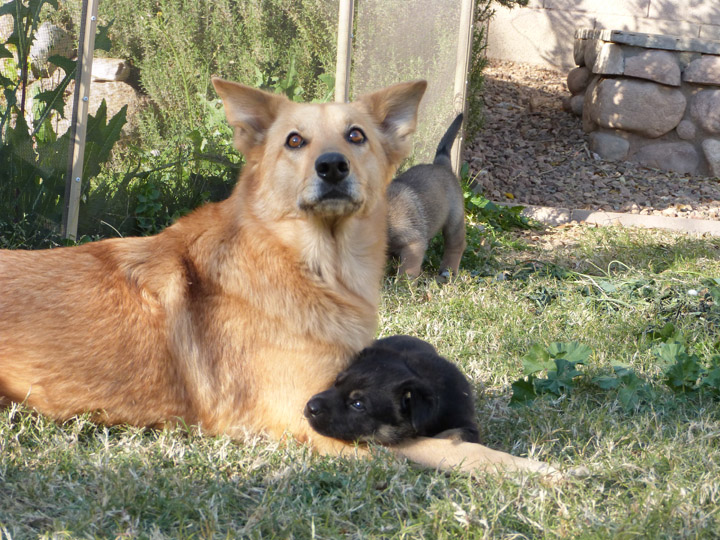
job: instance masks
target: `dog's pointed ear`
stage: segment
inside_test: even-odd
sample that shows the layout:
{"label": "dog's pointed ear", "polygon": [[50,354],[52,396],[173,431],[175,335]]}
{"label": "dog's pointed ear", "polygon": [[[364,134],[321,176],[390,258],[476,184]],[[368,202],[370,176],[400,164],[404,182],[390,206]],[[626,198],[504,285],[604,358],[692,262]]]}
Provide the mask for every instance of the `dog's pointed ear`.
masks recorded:
{"label": "dog's pointed ear", "polygon": [[397,84],[370,94],[360,96],[357,101],[365,106],[376,121],[387,138],[388,144],[385,149],[392,164],[396,167],[411,151],[411,136],[416,129],[419,103],[427,87],[426,81],[419,80]]}
{"label": "dog's pointed ear", "polygon": [[214,77],[212,81],[214,88],[222,100],[227,120],[234,129],[234,146],[244,154],[264,141],[266,132],[277,116],[280,105],[287,99],[283,96],[277,95],[266,92],[237,83]]}
{"label": "dog's pointed ear", "polygon": [[437,401],[436,397],[430,386],[416,380],[401,385],[401,406],[403,413],[408,416],[416,433],[423,433],[429,425],[436,415]]}

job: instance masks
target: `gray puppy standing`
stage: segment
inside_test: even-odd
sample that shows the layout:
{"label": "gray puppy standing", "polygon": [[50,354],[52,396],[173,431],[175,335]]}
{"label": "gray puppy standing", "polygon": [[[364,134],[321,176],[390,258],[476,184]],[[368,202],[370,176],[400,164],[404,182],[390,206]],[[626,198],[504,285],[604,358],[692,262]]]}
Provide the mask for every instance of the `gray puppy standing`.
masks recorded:
{"label": "gray puppy standing", "polygon": [[451,273],[457,274],[461,258],[466,246],[464,204],[462,189],[452,169],[450,157],[451,148],[462,124],[463,114],[458,114],[439,143],[433,163],[414,166],[393,180],[388,188],[389,215],[388,219],[389,239],[388,248],[389,254],[400,258],[399,272],[414,278],[420,275],[422,262],[430,241],[441,229],[444,239],[444,251],[439,274],[446,279]]}

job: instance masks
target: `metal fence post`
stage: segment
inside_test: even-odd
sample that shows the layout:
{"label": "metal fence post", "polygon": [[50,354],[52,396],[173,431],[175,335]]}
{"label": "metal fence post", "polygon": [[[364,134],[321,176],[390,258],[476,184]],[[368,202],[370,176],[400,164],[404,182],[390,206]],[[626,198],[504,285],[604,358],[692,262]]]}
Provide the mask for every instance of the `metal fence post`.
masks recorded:
{"label": "metal fence post", "polygon": [[99,0],[83,0],[78,52],[73,109],[70,130],[70,143],[68,169],[63,209],[62,232],[63,237],[75,240],[77,233],[82,182],[84,151],[85,147],[91,76],[95,38],[97,23],[97,12]]}
{"label": "metal fence post", "polygon": [[[463,0],[461,10],[458,46],[456,61],[456,67],[454,87],[454,110],[455,114],[466,113],[466,107],[467,81],[470,58],[472,47],[473,30],[474,24],[473,18],[474,10],[474,0]],[[453,146],[451,156],[451,161],[453,169],[456,174],[460,172],[462,148],[464,142],[464,138],[461,131],[460,135],[456,140]]]}
{"label": "metal fence post", "polygon": [[338,23],[338,36],[335,87],[335,102],[347,102],[349,99],[349,91],[352,45],[352,37],[354,0],[340,0]]}

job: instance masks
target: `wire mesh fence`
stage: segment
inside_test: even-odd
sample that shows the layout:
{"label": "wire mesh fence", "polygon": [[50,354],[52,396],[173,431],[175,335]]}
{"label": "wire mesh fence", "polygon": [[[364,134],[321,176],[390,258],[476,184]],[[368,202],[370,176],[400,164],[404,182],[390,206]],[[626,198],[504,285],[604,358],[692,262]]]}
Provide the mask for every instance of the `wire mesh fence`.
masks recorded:
{"label": "wire mesh fence", "polygon": [[418,128],[415,135],[412,158],[413,162],[432,162],[437,144],[458,110],[462,112],[462,103],[455,103],[455,93],[454,84],[459,41],[462,2],[455,0],[415,0],[411,2],[389,2],[382,0],[358,0],[357,5],[357,18],[353,51],[353,64],[351,84],[351,95],[356,95],[400,81],[416,79],[428,80],[428,87],[421,103]]}

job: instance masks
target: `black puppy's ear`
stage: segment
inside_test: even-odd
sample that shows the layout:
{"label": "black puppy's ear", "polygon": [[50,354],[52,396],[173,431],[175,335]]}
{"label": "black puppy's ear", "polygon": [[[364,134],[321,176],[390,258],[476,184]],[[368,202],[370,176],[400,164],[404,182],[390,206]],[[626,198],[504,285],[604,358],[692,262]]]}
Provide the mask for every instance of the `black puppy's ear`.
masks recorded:
{"label": "black puppy's ear", "polygon": [[401,386],[401,405],[403,413],[408,416],[416,433],[423,434],[436,415],[437,399],[429,386],[417,381],[412,382]]}

